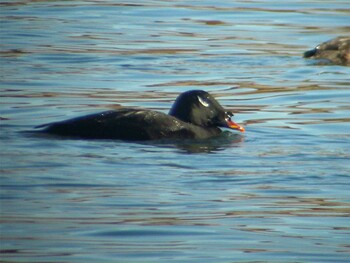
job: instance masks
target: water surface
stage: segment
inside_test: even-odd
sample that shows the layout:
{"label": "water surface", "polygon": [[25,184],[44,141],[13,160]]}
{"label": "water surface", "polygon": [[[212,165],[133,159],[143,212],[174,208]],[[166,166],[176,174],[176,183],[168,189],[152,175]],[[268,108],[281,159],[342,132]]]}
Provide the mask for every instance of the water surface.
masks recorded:
{"label": "water surface", "polygon": [[[349,68],[302,59],[302,53],[322,42],[340,35],[348,35],[350,4],[346,1],[286,1],[279,3],[272,1],[138,1],[134,2],[106,1],[14,1],[1,3],[1,104],[0,108],[1,126],[0,141],[1,153],[1,260],[8,262],[347,262],[350,254],[349,124],[350,116]],[[148,108],[167,112],[178,94],[189,89],[203,89],[213,94],[224,107],[235,112],[235,121],[247,127],[244,134],[226,132],[219,138],[203,141],[129,143],[109,140],[74,140],[35,136],[25,132],[40,124],[123,106]]]}

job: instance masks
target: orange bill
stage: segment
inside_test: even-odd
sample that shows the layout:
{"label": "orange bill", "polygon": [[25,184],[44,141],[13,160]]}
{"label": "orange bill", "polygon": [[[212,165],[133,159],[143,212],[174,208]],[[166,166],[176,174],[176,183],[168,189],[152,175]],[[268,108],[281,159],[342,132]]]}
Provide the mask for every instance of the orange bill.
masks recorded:
{"label": "orange bill", "polygon": [[226,121],[228,129],[229,128],[239,130],[241,132],[245,132],[245,128],[234,122],[230,119],[227,119]]}

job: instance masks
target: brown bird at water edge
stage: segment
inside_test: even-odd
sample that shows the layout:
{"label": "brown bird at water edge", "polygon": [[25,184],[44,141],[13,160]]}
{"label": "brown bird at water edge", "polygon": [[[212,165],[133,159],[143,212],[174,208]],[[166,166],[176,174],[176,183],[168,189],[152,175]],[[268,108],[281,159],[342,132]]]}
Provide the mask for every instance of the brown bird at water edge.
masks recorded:
{"label": "brown bird at water edge", "polygon": [[322,59],[327,60],[331,63],[346,66],[350,66],[350,37],[342,36],[335,38],[326,42],[322,43],[311,50],[305,52],[303,57],[307,58]]}

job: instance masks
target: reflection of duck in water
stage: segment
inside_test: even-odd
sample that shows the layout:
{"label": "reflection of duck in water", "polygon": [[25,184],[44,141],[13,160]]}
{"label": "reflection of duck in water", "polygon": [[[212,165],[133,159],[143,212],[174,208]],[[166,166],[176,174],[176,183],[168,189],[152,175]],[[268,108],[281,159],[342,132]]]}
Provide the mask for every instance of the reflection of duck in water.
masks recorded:
{"label": "reflection of duck in water", "polygon": [[176,100],[168,115],[164,113],[150,110],[128,109],[122,109],[109,111],[80,117],[64,121],[46,124],[38,126],[37,128],[45,127],[41,132],[62,136],[90,139],[110,139],[133,140],[177,139],[204,139],[219,135],[221,131],[220,127],[224,127],[238,130],[244,133],[244,128],[235,123],[230,118],[234,115],[222,107],[209,93],[199,90],[192,90],[180,94]]}
{"label": "reflection of duck in water", "polygon": [[341,36],[323,43],[317,46],[313,49],[305,52],[304,55],[305,58],[326,59],[335,64],[350,66],[350,37]]}

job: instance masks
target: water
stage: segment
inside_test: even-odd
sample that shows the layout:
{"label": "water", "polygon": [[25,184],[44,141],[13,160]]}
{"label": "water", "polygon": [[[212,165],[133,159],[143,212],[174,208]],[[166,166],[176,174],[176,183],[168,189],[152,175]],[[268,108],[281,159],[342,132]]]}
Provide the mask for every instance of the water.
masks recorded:
{"label": "water", "polygon": [[[349,125],[350,67],[323,65],[301,58],[303,52],[333,37],[349,34],[349,1],[319,1],[233,1],[143,1],[131,2],[109,1],[43,1],[1,2],[1,132],[0,136],[1,158],[1,260],[8,262],[348,262],[350,252]],[[226,133],[218,139],[203,141],[128,143],[104,140],[66,140],[34,136],[25,132],[37,125],[121,106],[143,107],[167,112],[177,94],[189,89],[203,89],[211,93],[228,109],[235,113],[235,121],[245,126],[246,134]]]}

